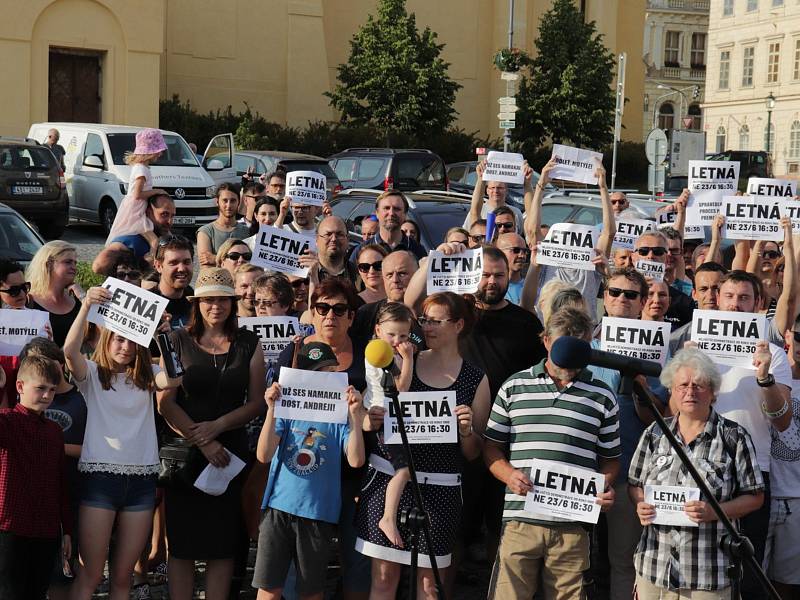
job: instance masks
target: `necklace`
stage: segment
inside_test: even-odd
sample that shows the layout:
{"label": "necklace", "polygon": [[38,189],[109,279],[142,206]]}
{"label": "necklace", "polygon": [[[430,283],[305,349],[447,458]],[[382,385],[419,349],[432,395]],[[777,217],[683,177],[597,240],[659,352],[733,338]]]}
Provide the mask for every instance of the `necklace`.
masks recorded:
{"label": "necklace", "polygon": [[216,369],[218,368],[217,359],[218,350],[221,350],[221,348],[218,348],[217,343],[213,339],[209,337],[208,342],[211,347],[211,354],[214,367]]}

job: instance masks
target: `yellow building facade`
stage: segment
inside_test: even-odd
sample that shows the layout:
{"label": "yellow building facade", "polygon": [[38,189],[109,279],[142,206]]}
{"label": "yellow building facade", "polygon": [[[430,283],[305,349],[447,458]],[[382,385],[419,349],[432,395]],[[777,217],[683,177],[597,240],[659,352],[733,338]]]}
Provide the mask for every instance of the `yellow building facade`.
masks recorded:
{"label": "yellow building facade", "polygon": [[[177,94],[199,110],[242,109],[246,104],[269,120],[301,126],[310,120],[336,118],[323,93],[336,84],[336,66],[348,59],[351,37],[376,8],[375,0],[113,0],[0,0],[0,52],[4,59],[0,68],[0,134],[24,135],[33,121],[89,120],[134,125],[157,125],[159,100]],[[418,28],[428,27],[437,32],[453,78],[463,86],[457,95],[458,127],[498,137],[497,98],[505,94],[505,86],[490,61],[496,50],[507,45],[509,0],[408,0],[407,9],[416,14]],[[644,70],[641,63],[645,0],[578,0],[588,19],[595,21],[611,52],[628,54],[623,139],[640,141]],[[515,0],[514,45],[532,51],[541,15],[552,6],[552,0]]]}

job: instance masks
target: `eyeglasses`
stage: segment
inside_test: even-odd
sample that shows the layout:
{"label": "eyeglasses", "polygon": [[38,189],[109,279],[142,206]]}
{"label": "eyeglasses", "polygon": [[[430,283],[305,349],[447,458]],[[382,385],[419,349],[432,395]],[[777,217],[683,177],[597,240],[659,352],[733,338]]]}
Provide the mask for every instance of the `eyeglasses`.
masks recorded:
{"label": "eyeglasses", "polygon": [[523,247],[509,247],[505,248],[501,248],[502,251],[508,251],[515,255],[523,254],[526,255],[530,253],[530,249]]}
{"label": "eyeglasses", "polygon": [[302,205],[292,204],[292,206],[293,210],[304,211],[311,211],[311,210],[316,207],[312,205]]}
{"label": "eyeglasses", "polygon": [[319,237],[325,240],[330,240],[331,238],[338,239],[345,239],[347,236],[347,234],[342,232],[336,231],[332,231],[324,233],[318,233]]}
{"label": "eyeglasses", "polygon": [[651,253],[655,256],[659,257],[665,255],[667,252],[667,248],[663,247],[657,247],[641,246],[635,251],[641,256],[646,256]]}
{"label": "eyeglasses", "polygon": [[481,244],[485,241],[486,237],[485,235],[471,235],[469,236],[472,241],[473,242],[477,244]]}
{"label": "eyeglasses", "polygon": [[253,302],[254,306],[265,307],[270,308],[275,305],[279,305],[279,302],[273,300],[259,299],[255,299]]}
{"label": "eyeglasses", "polygon": [[343,303],[339,303],[332,305],[320,302],[313,305],[312,308],[321,316],[325,316],[332,310],[335,316],[340,317],[345,315],[350,310],[348,305]]}
{"label": "eyeglasses", "polygon": [[693,391],[697,393],[702,393],[708,391],[709,386],[701,384],[692,383],[688,384],[680,384],[675,388],[679,393],[684,394],[691,389]]}
{"label": "eyeglasses", "polygon": [[770,260],[774,260],[780,257],[781,253],[777,251],[771,250],[762,253],[762,257]]}
{"label": "eyeglasses", "polygon": [[142,273],[138,270],[129,270],[121,271],[123,270],[115,272],[115,277],[122,280],[136,280],[141,278]]}
{"label": "eyeglasses", "polygon": [[252,257],[252,253],[250,252],[243,253],[237,252],[230,252],[226,254],[226,258],[227,258],[235,262],[241,259],[248,261],[250,261]]}
{"label": "eyeglasses", "polygon": [[308,286],[309,284],[309,280],[310,279],[306,278],[305,279],[301,279],[295,280],[291,282],[291,286],[294,288],[298,288]]}
{"label": "eyeglasses", "polygon": [[30,291],[31,285],[29,282],[24,282],[23,284],[15,285],[10,287],[6,289],[0,289],[0,293],[4,293],[14,297],[18,296],[21,292],[26,294]]}
{"label": "eyeglasses", "polygon": [[622,295],[629,300],[635,300],[641,296],[641,292],[634,290],[624,290],[620,288],[613,287],[609,287],[607,290],[610,296],[616,298]]}
{"label": "eyeglasses", "polygon": [[499,229],[506,230],[510,230],[514,228],[516,223],[512,222],[508,222],[498,223],[496,221],[495,226]]}
{"label": "eyeglasses", "polygon": [[422,327],[429,326],[438,328],[442,326],[445,322],[456,322],[458,319],[451,318],[439,320],[422,316],[417,318],[417,321],[421,328]]}
{"label": "eyeglasses", "polygon": [[366,274],[373,268],[376,272],[382,272],[382,261],[377,261],[372,263],[358,263],[357,267],[360,272]]}

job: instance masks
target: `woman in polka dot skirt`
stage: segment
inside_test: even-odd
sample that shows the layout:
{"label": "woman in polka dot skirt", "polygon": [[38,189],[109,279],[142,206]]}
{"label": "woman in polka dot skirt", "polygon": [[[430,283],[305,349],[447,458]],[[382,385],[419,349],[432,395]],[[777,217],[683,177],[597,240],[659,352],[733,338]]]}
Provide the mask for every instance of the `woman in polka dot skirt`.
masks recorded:
{"label": "woman in polka dot skirt", "polygon": [[[440,571],[450,565],[452,549],[460,523],[461,505],[461,473],[464,461],[476,459],[481,451],[481,436],[491,407],[488,382],[481,369],[462,359],[458,347],[459,339],[469,333],[476,317],[470,302],[458,295],[446,292],[432,295],[425,300],[419,320],[424,332],[427,349],[417,356],[409,392],[454,391],[456,395],[458,431],[458,443],[440,444],[412,444],[412,453],[422,494],[424,507],[429,516],[432,548]],[[402,539],[402,544],[392,544],[380,528],[379,523],[383,516],[386,488],[394,473],[393,462],[397,464],[384,442],[382,431],[377,431],[377,440],[371,449],[368,471],[360,497],[356,519],[357,537],[356,550],[372,558],[371,600],[394,599],[401,574],[401,566],[410,564],[410,552],[408,548],[408,528],[400,524],[399,517],[403,510],[414,505],[410,484],[406,486],[401,496],[396,525]],[[435,600],[435,588],[425,537],[421,534],[419,545],[419,598]]]}

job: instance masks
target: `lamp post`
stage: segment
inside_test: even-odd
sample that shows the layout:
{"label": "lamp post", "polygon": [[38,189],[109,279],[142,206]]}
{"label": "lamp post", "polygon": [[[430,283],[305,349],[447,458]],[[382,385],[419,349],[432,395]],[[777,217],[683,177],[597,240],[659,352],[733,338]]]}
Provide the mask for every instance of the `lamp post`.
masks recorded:
{"label": "lamp post", "polygon": [[766,100],[766,106],[768,115],[767,124],[766,147],[766,154],[770,155],[771,147],[770,149],[772,133],[771,128],[771,120],[772,112],[775,106],[776,98],[771,91]]}

